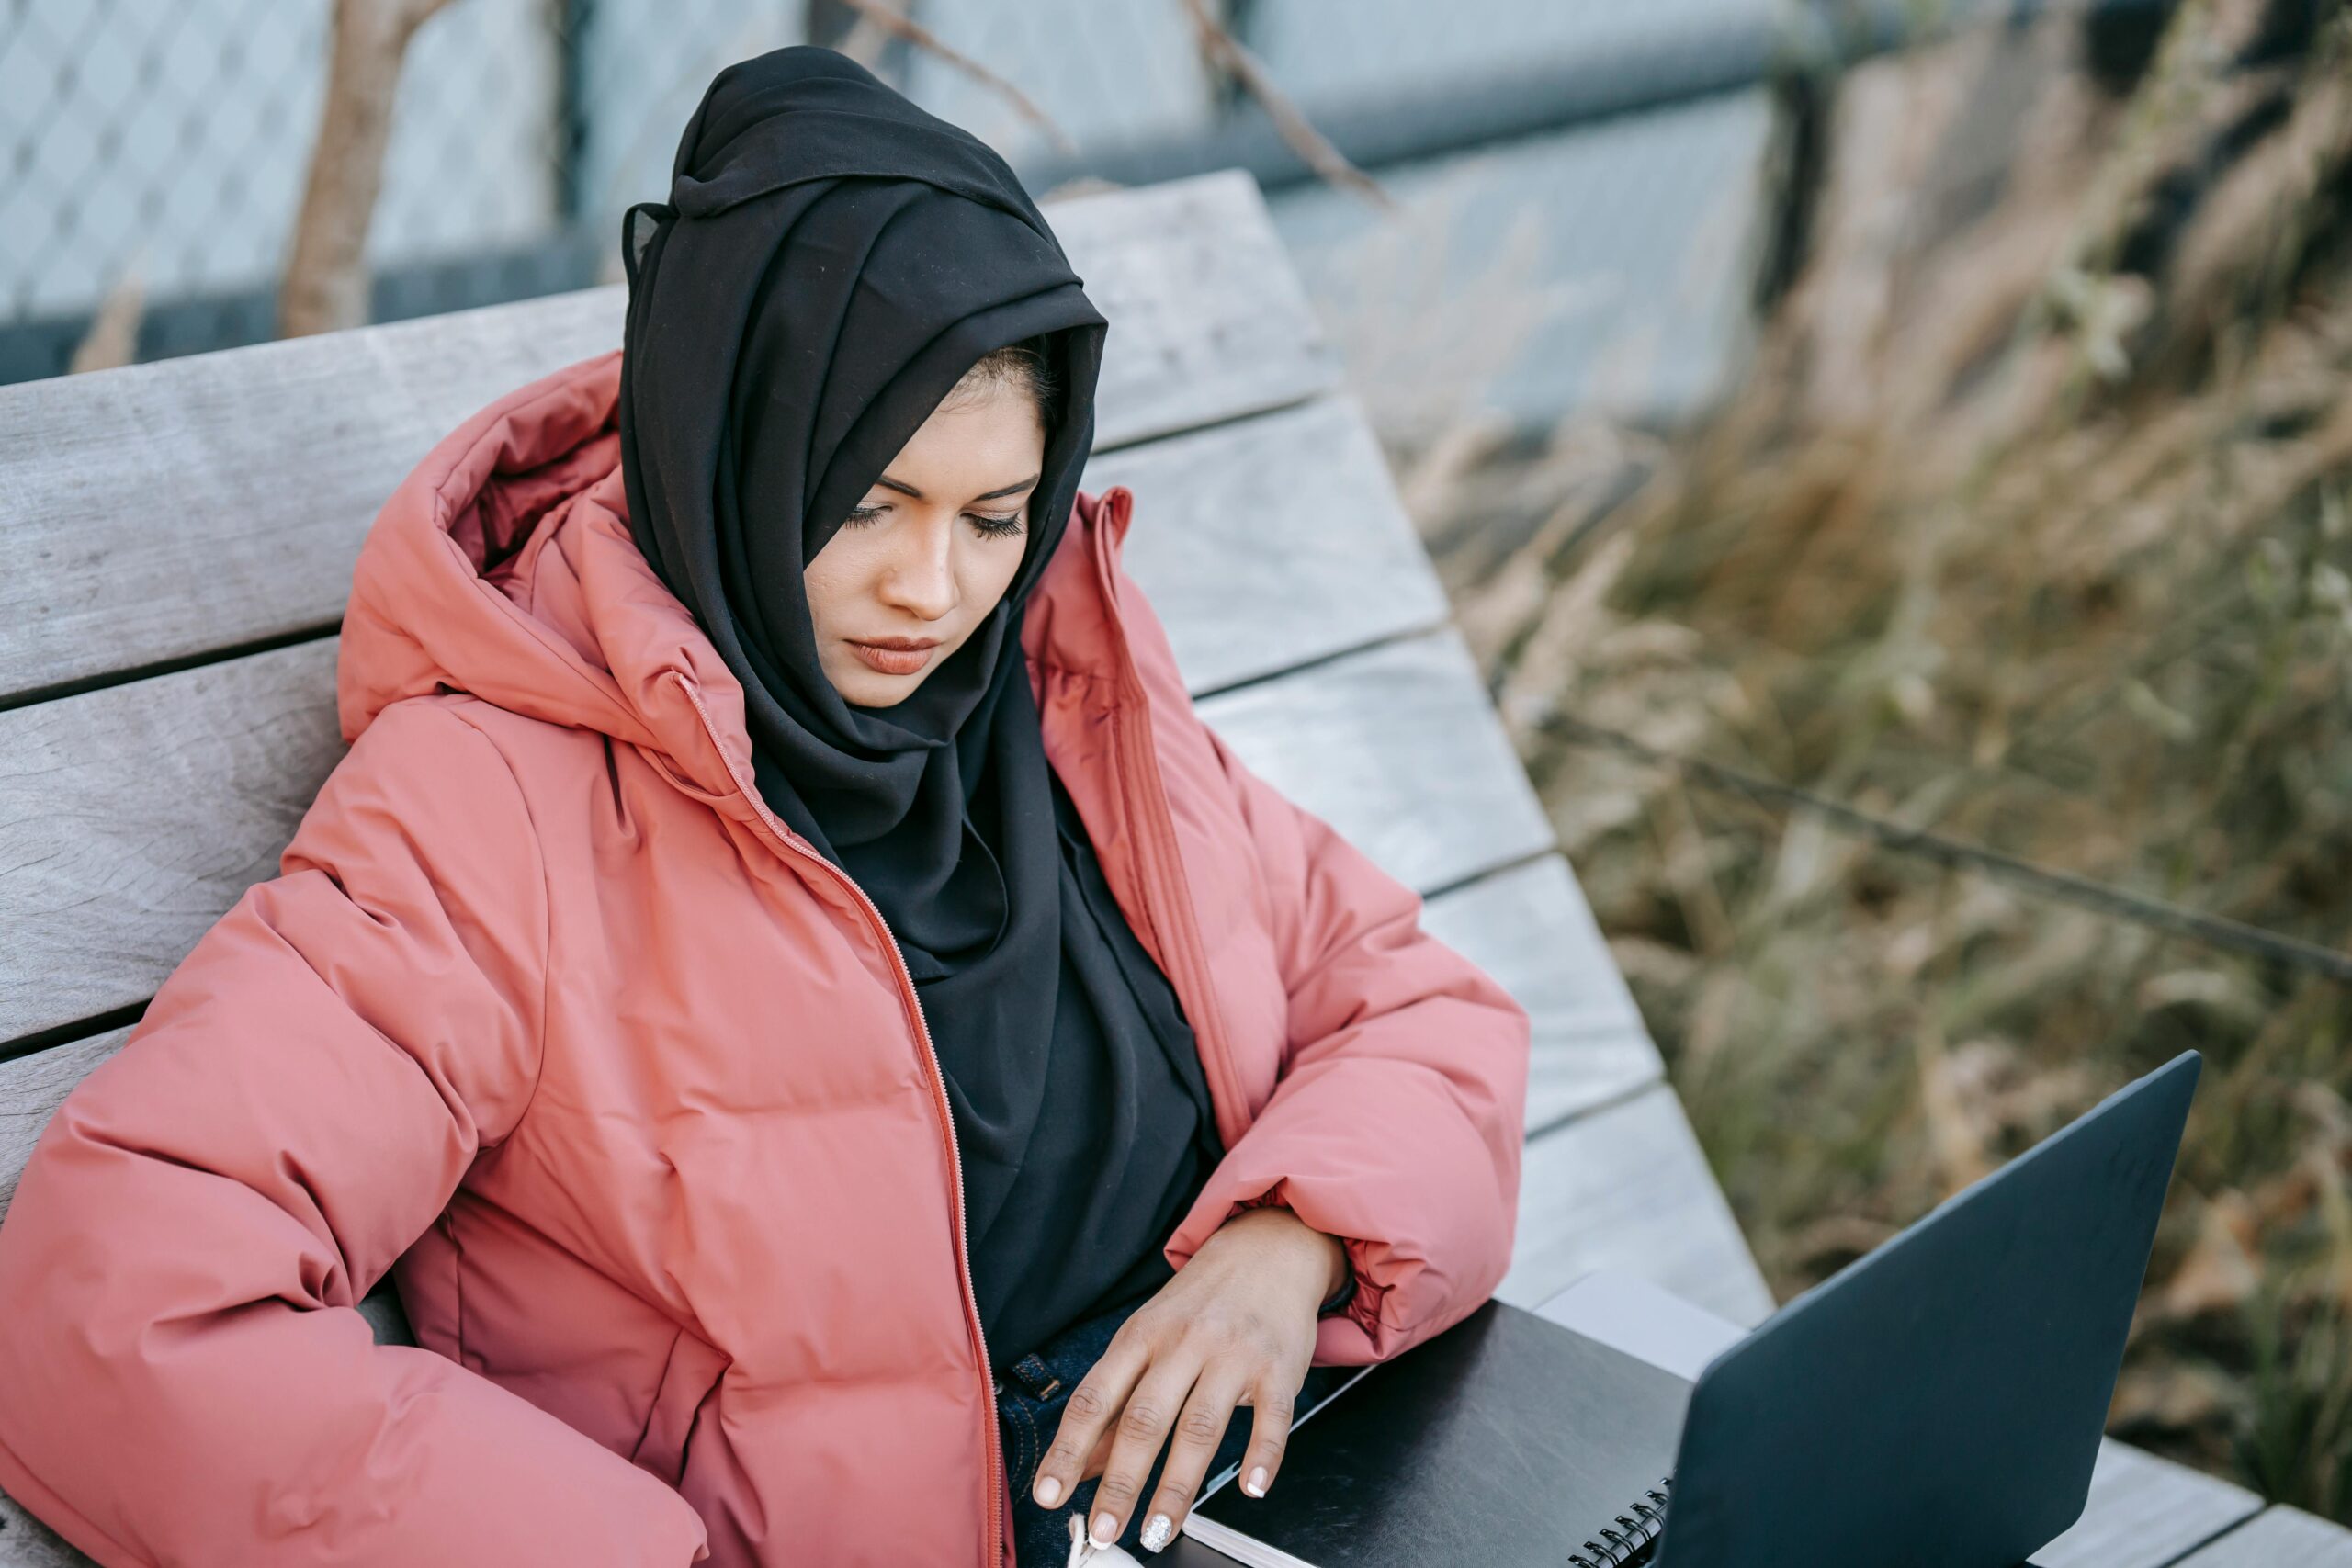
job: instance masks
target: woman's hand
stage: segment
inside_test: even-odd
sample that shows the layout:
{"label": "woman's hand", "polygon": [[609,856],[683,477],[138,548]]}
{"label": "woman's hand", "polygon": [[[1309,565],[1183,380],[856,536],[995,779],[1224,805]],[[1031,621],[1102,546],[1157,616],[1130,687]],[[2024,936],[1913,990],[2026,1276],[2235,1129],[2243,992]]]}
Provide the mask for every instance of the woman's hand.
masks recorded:
{"label": "woman's hand", "polygon": [[1172,1279],[1125,1320],[1069,1399],[1053,1444],[1040,1462],[1032,1495],[1050,1508],[1089,1476],[1101,1472],[1090,1539],[1105,1545],[1119,1538],[1162,1443],[1170,1443],[1142,1540],[1155,1552],[1167,1545],[1199,1488],[1237,1404],[1254,1406],[1252,1437],[1241,1465],[1245,1491],[1261,1496],[1279,1465],[1291,1423],[1294,1398],[1312,1362],[1319,1307],[1348,1278],[1348,1256],[1340,1239],[1311,1228],[1285,1207],[1268,1205],[1241,1211],[1213,1233]]}

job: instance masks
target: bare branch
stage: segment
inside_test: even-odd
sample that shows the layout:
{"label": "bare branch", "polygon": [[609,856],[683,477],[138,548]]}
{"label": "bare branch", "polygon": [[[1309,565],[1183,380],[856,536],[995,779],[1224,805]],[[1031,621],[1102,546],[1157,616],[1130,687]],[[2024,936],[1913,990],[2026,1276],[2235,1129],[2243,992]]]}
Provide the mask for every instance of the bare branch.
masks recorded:
{"label": "bare branch", "polygon": [[842,0],[860,14],[860,20],[841,46],[841,51],[869,65],[875,39],[883,32],[890,32],[932,53],[1006,98],[1021,115],[1049,136],[1061,152],[1076,152],[1076,141],[1014,85],[944,42],[933,33],[899,12],[887,0]]}
{"label": "bare branch", "polygon": [[1183,0],[1205,60],[1238,79],[1267,112],[1284,141],[1324,181],[1353,189],[1389,211],[1396,210],[1396,203],[1380,185],[1358,168],[1322,135],[1275,85],[1261,62],[1211,14],[1204,0]]}
{"label": "bare branch", "polygon": [[288,337],[364,324],[368,315],[368,280],[364,265],[365,244],[380,186],[396,91],[407,48],[417,28],[446,5],[447,0],[336,0],[328,78],[318,133],[280,286],[277,330]]}
{"label": "bare branch", "polygon": [[68,366],[69,375],[128,365],[135,360],[138,333],[143,313],[144,287],[143,276],[144,247],[128,263],[102,301]]}

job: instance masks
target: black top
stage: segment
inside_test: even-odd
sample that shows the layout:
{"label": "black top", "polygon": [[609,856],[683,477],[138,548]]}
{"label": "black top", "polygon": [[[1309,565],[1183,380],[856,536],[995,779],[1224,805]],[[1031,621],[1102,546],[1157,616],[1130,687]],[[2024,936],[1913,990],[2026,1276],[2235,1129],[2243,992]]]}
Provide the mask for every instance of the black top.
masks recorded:
{"label": "black top", "polygon": [[967,1204],[990,1215],[969,1237],[974,1283],[991,1361],[999,1372],[1069,1325],[1153,1293],[1173,1275],[1161,1250],[1223,1154],[1195,1039],[1171,986],[1137,939],[1114,899],[1074,803],[1049,768],[1060,855],[1063,922],[1083,922],[1087,940],[1065,942],[1051,1039],[1025,1147],[1009,1167],[965,1145]]}

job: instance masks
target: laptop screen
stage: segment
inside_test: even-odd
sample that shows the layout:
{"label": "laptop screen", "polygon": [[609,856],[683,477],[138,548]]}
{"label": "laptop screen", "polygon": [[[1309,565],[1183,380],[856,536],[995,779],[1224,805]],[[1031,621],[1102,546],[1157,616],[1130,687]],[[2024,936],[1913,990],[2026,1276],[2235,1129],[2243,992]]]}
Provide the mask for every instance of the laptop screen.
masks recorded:
{"label": "laptop screen", "polygon": [[2201,1059],[2191,1051],[2123,1089],[1781,1311],[1705,1369],[1691,1395],[1657,1561],[1664,1568],[1998,1568],[2021,1562],[2079,1517]]}

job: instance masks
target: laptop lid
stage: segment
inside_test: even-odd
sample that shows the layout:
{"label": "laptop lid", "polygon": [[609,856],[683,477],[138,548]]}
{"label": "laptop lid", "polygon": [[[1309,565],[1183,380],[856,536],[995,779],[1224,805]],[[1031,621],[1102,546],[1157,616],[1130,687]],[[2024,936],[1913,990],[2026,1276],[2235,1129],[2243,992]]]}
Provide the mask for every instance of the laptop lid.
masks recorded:
{"label": "laptop lid", "polygon": [[1660,1568],[2001,1568],[2020,1562],[2079,1517],[2201,1059],[2193,1050],[2123,1089],[1832,1278],[1800,1296],[1706,1367],[1692,1391],[1657,1560]]}

